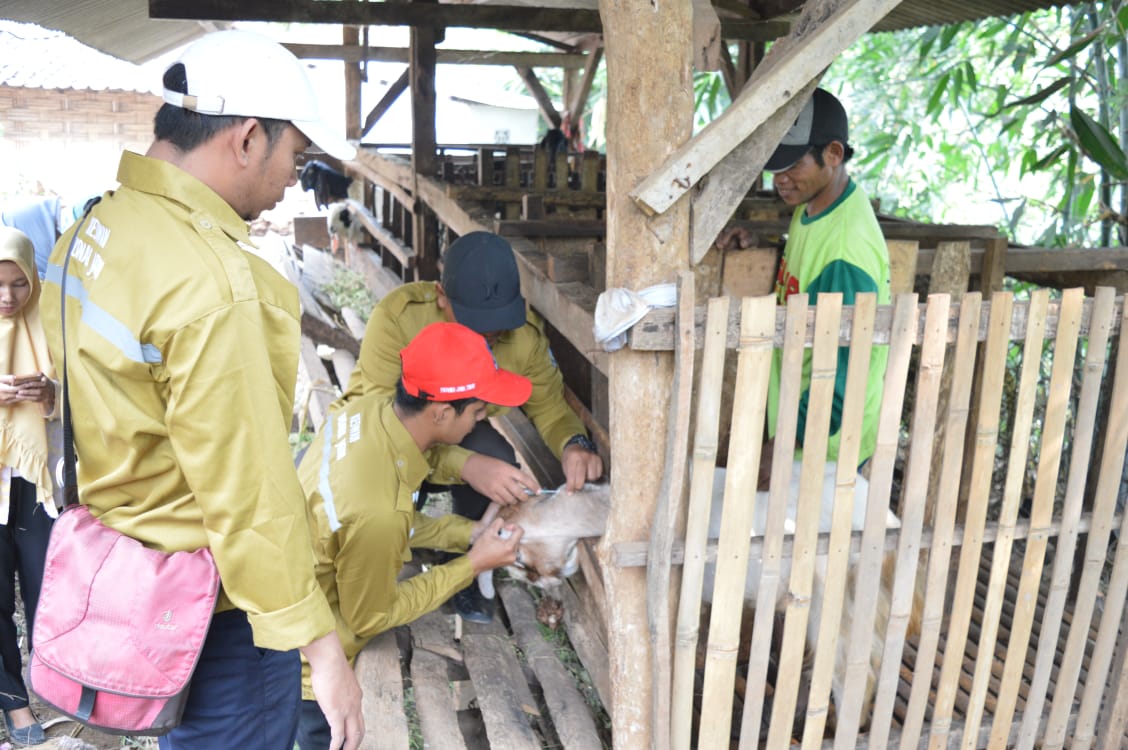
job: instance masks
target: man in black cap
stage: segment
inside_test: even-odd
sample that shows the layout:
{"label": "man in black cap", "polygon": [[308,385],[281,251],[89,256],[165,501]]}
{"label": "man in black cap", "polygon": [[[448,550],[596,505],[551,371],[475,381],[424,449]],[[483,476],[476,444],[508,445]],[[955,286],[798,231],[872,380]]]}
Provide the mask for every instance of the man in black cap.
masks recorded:
{"label": "man in black cap", "polygon": [[[868,197],[847,173],[845,166],[854,153],[848,142],[847,115],[838,98],[818,87],[765,166],[782,201],[795,208],[777,278],[776,292],[781,306],[791,294],[806,293],[812,306],[821,292],[842,293],[844,305],[854,304],[857,293],[876,292],[878,305],[891,302],[887,246]],[[875,346],[871,355],[858,464],[865,464],[874,452],[882,387],[888,351],[885,346]],[[849,349],[839,350],[827,461],[837,461]],[[777,349],[769,392],[768,417],[769,434],[774,436],[777,420],[781,353]],[[753,239],[742,227],[726,230],[716,243],[723,249],[748,247]],[[802,384],[796,449],[802,447],[810,385],[808,374]],[[766,477],[771,458],[771,442],[763,453],[761,477]],[[811,372],[807,361],[803,372]]]}
{"label": "man in black cap", "polygon": [[[483,335],[500,367],[530,379],[533,393],[522,407],[551,451],[560,459],[568,492],[602,476],[603,464],[580,419],[564,400],[563,379],[550,350],[541,317],[527,307],[520,290],[520,278],[511,245],[499,235],[480,231],[466,234],[451,244],[444,256],[441,282],[428,281],[405,284],[384,297],[372,312],[366,328],[358,361],[341,402],[376,390],[392,398],[400,371],[399,353],[425,326],[438,321],[458,322]],[[522,501],[541,490],[535,478],[518,468],[513,447],[485,419],[458,445],[435,448],[439,459],[419,496],[424,499],[429,485],[450,485],[454,513],[476,520],[482,516],[491,501],[506,504]],[[493,601],[482,596],[475,583],[454,596],[455,609],[467,620],[487,623],[493,616]],[[504,407],[490,406],[490,417],[505,412]]]}

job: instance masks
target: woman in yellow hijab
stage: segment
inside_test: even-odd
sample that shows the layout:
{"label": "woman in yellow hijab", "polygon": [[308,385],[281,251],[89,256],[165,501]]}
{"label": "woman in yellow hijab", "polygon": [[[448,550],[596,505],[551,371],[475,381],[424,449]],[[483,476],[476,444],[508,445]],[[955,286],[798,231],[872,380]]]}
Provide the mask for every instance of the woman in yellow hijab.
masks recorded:
{"label": "woman in yellow hijab", "polygon": [[27,691],[22,678],[21,653],[14,620],[16,575],[19,579],[24,606],[27,640],[30,645],[36,605],[42,582],[45,556],[52,520],[58,515],[53,494],[52,468],[48,464],[48,441],[45,418],[53,417],[57,401],[53,367],[39,317],[40,285],[31,241],[19,230],[0,226],[0,525],[0,674],[0,703],[11,744],[21,747],[45,742],[44,730],[30,710]]}

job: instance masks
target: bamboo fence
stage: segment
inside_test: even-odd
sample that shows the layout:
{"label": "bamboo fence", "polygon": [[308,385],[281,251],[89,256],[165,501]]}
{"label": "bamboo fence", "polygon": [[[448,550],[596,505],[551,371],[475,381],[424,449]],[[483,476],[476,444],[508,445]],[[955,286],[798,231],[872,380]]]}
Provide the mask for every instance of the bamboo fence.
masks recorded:
{"label": "bamboo fence", "polygon": [[[712,496],[730,309],[728,298],[707,301],[702,354],[692,404],[682,395],[676,406],[692,444],[671,442],[661,524],[667,526],[649,558],[652,583],[670,589],[670,537],[685,539],[678,600],[652,594],[651,632],[661,634],[657,693],[659,746],[675,748],[902,748],[1119,748],[1125,744],[1128,632],[1121,633],[1128,583],[1128,545],[1116,545],[1114,534],[1126,533],[1122,482],[1128,438],[1128,348],[1117,345],[1128,322],[1123,299],[1101,287],[1090,300],[1079,290],[1037,290],[1022,302],[1001,291],[990,298],[900,295],[883,308],[868,294],[844,308],[840,295],[792,296],[782,314],[771,297],[742,299],[729,455],[720,505]],[[768,492],[756,493],[773,353],[782,361],[776,445],[793,445],[797,437],[800,375],[805,351],[812,359],[803,455],[794,498],[791,451],[774,451]],[[864,513],[853,507],[858,489],[857,461],[870,354],[874,346],[889,347],[875,452],[870,461]],[[826,443],[837,366],[848,360],[833,492],[824,489]],[[664,622],[673,617],[675,638],[664,635]],[[704,589],[710,564],[714,587]],[[756,601],[744,602],[751,582]],[[711,522],[719,538],[707,539]]]}

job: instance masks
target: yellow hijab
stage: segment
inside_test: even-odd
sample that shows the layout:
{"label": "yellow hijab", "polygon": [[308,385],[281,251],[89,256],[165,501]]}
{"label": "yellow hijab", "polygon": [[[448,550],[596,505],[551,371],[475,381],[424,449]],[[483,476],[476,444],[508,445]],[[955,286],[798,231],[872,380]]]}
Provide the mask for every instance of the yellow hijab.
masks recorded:
{"label": "yellow hijab", "polygon": [[[13,228],[0,227],[0,261],[13,261],[30,281],[31,289],[27,302],[19,312],[11,316],[0,316],[0,374],[25,375],[41,372],[53,380],[55,373],[40,319],[39,302],[41,287],[35,264],[33,244],[25,234]],[[0,408],[0,466],[14,467],[26,481],[37,485],[39,501],[53,507],[53,485],[48,463],[48,446],[43,405],[39,403],[21,402]]]}

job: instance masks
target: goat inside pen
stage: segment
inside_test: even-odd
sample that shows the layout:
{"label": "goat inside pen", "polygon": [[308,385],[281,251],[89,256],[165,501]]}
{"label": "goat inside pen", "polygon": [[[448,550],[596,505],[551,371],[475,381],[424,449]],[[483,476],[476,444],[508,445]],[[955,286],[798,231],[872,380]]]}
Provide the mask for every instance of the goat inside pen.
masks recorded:
{"label": "goat inside pen", "polygon": [[[672,675],[654,689],[670,691],[669,725],[658,726],[676,748],[788,746],[797,723],[804,748],[825,745],[833,682],[854,686],[873,684],[872,702],[861,689],[835,693],[833,747],[996,747],[1119,747],[1126,723],[1121,686],[1128,679],[1118,635],[1128,581],[1128,554],[1109,554],[1128,437],[1128,351],[1116,345],[1125,307],[1111,289],[1099,289],[1092,300],[1071,289],[1052,302],[1048,290],[1035,291],[1027,303],[997,292],[988,303],[969,293],[956,305],[945,295],[933,295],[921,306],[913,294],[884,309],[862,294],[852,308],[825,294],[811,311],[802,297],[778,311],[771,297],[742,300],[736,392],[720,540],[707,544],[724,350],[734,344],[727,299],[710,300],[697,396],[685,552]],[[749,545],[768,371],[774,346],[788,350],[851,347],[846,398],[865,376],[853,364],[870,345],[890,346],[864,525],[855,532],[848,503],[835,502],[829,534],[817,529],[824,462],[809,454],[802,470],[814,492],[799,492],[793,534],[783,528],[792,457],[777,452],[763,534]],[[760,567],[748,665],[737,675],[746,578],[751,555]],[[716,577],[708,634],[697,632],[704,565],[716,551]],[[698,722],[693,721],[694,654],[700,636],[706,652]],[[782,621],[776,681],[767,682],[778,603]],[[854,469],[845,459],[838,474],[838,498],[852,498]],[[856,438],[861,415],[848,409],[841,422],[843,446]],[[1009,354],[1019,372],[1001,421]],[[742,715],[732,721],[733,691],[738,678],[746,685]],[[915,384],[904,442],[901,410],[909,380]],[[822,598],[818,627],[808,627],[812,595]],[[1028,459],[1034,467],[1033,491],[1024,496]],[[802,687],[797,667],[806,656],[812,666]],[[995,454],[1003,436],[1010,449],[1002,463]],[[900,529],[886,529],[889,509],[897,513]],[[888,600],[888,616],[876,618],[879,597]],[[779,434],[789,429],[783,404]],[[876,659],[870,652],[875,637],[882,644]],[[625,550],[616,550],[618,564],[628,564]],[[919,632],[909,631],[912,617],[920,618]],[[827,571],[816,585],[816,563]]]}

